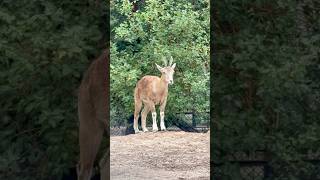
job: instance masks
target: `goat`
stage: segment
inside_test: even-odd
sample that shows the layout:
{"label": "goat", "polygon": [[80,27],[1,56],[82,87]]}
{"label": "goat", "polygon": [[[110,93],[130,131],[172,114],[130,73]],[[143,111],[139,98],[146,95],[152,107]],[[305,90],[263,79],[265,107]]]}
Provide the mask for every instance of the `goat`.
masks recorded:
{"label": "goat", "polygon": [[[109,92],[108,86],[109,78],[109,53],[106,49],[99,58],[92,62],[88,70],[85,74],[82,81],[79,89],[78,100],[79,129],[80,160],[77,168],[78,180],[90,180],[95,159],[105,130],[106,130],[109,135],[109,118],[108,101],[107,103]],[[106,154],[103,160],[105,167],[110,160],[108,155],[109,149],[107,149]],[[109,172],[104,171],[102,172],[109,174]],[[106,175],[103,177],[107,177]]]}
{"label": "goat", "polygon": [[176,63],[172,64],[173,59],[174,58],[170,57],[170,62],[167,67],[167,62],[165,58],[163,58],[164,64],[165,62],[165,67],[162,67],[157,64],[155,64],[158,69],[162,74],[160,78],[156,76],[145,76],[137,82],[134,93],[135,110],[134,113],[134,129],[135,133],[139,133],[138,122],[139,114],[142,107],[142,103],[144,104],[144,108],[141,114],[141,124],[143,132],[147,132],[146,123],[146,119],[147,115],[150,111],[152,112],[153,126],[153,130],[155,133],[158,129],[156,118],[157,114],[154,106],[160,104],[160,126],[161,130],[165,131],[166,129],[164,122],[164,112],[167,100],[168,90],[168,85],[173,83],[173,78],[174,70]]}

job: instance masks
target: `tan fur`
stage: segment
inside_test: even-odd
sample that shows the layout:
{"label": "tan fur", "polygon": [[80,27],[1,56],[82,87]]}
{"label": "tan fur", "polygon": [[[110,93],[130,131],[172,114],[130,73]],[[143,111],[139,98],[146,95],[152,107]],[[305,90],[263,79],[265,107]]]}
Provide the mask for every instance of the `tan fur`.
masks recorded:
{"label": "tan fur", "polygon": [[107,130],[107,134],[109,134],[109,119],[108,121],[109,113],[107,100],[109,93],[107,86],[109,81],[109,53],[106,49],[99,58],[92,62],[88,70],[85,74],[79,89],[78,100],[79,129],[80,160],[78,166],[78,180],[89,180],[91,177],[93,165],[103,136],[104,131]]}
{"label": "tan fur", "polygon": [[156,76],[145,76],[139,81],[138,81],[135,92],[136,98],[140,100],[144,100],[151,101],[156,105],[158,105],[160,103],[162,104],[166,97],[167,97],[168,91],[168,84],[165,82],[160,78]]}
{"label": "tan fur", "polygon": [[173,82],[173,78],[175,63],[172,67],[170,66],[162,68],[157,65],[158,69],[162,72],[161,78],[154,76],[145,76],[140,80],[137,83],[134,94],[135,103],[134,122],[134,127],[135,133],[139,133],[138,124],[138,120],[140,111],[142,107],[142,103],[144,104],[144,108],[141,114],[141,118],[142,128],[144,132],[147,131],[146,124],[146,119],[147,115],[151,110],[153,118],[153,132],[158,130],[156,122],[156,116],[155,105],[161,104],[160,105],[161,125],[161,130],[165,130],[163,119],[164,119],[164,112],[166,104],[168,92],[168,84]]}

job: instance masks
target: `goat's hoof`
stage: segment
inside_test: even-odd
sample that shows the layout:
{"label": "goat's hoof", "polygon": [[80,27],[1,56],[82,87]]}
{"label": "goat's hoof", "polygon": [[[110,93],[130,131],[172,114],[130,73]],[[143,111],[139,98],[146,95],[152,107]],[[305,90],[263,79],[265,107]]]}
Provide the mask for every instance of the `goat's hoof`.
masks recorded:
{"label": "goat's hoof", "polygon": [[148,129],[143,129],[143,132],[148,132]]}
{"label": "goat's hoof", "polygon": [[135,134],[141,133],[141,131],[137,130],[135,130]]}
{"label": "goat's hoof", "polygon": [[166,131],[166,128],[163,124],[161,127],[161,131]]}
{"label": "goat's hoof", "polygon": [[156,132],[158,131],[158,128],[152,128],[154,129],[151,131]]}

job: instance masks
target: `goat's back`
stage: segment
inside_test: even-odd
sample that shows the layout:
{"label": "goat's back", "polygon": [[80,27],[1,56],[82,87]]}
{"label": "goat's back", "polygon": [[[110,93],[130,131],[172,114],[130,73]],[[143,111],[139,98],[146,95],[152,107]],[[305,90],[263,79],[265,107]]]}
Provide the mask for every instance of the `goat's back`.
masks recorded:
{"label": "goat's back", "polygon": [[157,104],[162,101],[167,94],[167,87],[161,82],[161,78],[160,78],[156,76],[151,76],[147,75],[149,76],[145,76],[140,80],[138,81],[135,90],[135,100],[145,100],[152,101],[156,104]]}

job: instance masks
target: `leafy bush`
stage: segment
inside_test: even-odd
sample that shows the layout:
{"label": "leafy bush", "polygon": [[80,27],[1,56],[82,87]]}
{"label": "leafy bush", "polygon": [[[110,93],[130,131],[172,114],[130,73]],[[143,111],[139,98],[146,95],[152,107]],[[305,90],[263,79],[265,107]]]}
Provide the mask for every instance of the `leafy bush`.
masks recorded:
{"label": "leafy bush", "polygon": [[99,7],[94,4],[83,1],[68,1],[64,0],[54,1],[41,1],[37,0],[12,2],[8,0],[1,1],[0,16],[0,104],[1,129],[0,136],[2,141],[0,145],[0,179],[61,179],[61,175],[76,165],[78,157],[78,139],[76,91],[80,83],[81,77],[89,64],[88,60],[100,53],[98,41],[103,40],[103,35],[106,30],[102,21],[107,21],[100,17],[105,17],[106,5],[102,3]]}
{"label": "leafy bush", "polygon": [[124,124],[126,119],[134,112],[134,100],[133,95],[136,82],[145,75],[155,75],[160,76],[160,73],[156,67],[155,63],[163,66],[162,55],[168,59],[171,55],[177,64],[175,71],[174,80],[175,84],[169,87],[169,93],[166,114],[173,117],[174,113],[191,111],[198,112],[204,112],[209,110],[209,7],[209,1],[204,1],[195,5],[185,1],[180,1],[168,0],[164,1],[150,0],[143,4],[138,12],[133,13],[131,4],[127,1],[115,3],[113,9],[122,21],[119,23],[113,23],[112,31],[113,35],[111,45],[111,125]]}
{"label": "leafy bush", "polygon": [[[214,6],[213,39],[215,46],[213,56],[213,92],[212,107],[214,111],[212,119],[213,127],[211,151],[212,151],[212,160],[217,164],[222,163],[224,178],[236,179],[238,169],[228,172],[234,166],[228,163],[228,157],[237,152],[245,152],[249,154],[254,154],[256,150],[264,150],[267,154],[266,159],[273,170],[273,178],[318,179],[311,175],[316,172],[315,165],[305,160],[309,158],[311,154],[315,155],[319,154],[320,136],[319,132],[320,128],[320,113],[319,49],[320,37],[318,32],[320,23],[317,18],[319,14],[315,7],[320,4],[315,1],[263,1],[234,1],[230,4],[225,1],[217,1]],[[307,10],[314,13],[306,13]]]}

